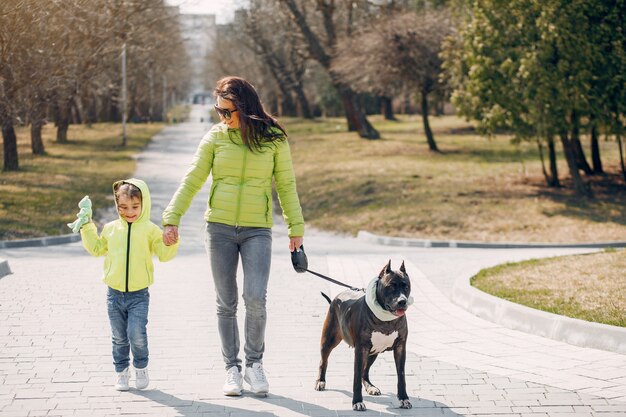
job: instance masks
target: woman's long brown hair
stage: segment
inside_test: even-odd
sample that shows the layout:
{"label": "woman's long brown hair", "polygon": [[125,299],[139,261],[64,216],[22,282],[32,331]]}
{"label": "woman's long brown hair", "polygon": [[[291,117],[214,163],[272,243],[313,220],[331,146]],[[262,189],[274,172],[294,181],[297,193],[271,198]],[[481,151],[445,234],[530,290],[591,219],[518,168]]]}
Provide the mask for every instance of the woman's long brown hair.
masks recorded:
{"label": "woman's long brown hair", "polygon": [[284,140],[287,136],[286,132],[282,125],[273,117],[265,111],[256,91],[254,87],[248,82],[242,78],[233,76],[229,76],[221,79],[217,82],[214,92],[215,97],[220,97],[223,99],[231,101],[239,112],[240,130],[243,142],[251,151],[258,151],[262,149],[264,143]]}

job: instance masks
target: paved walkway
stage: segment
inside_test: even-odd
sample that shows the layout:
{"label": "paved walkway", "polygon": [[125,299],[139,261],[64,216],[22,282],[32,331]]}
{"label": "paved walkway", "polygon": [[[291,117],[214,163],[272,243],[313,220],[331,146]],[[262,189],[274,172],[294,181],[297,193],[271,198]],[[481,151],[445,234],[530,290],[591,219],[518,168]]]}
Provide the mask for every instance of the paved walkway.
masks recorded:
{"label": "paved walkway", "polygon": [[[267,352],[264,361],[272,391],[266,399],[250,395],[230,399],[221,395],[224,372],[217,335],[213,287],[202,242],[203,215],[207,186],[195,200],[181,227],[182,241],[179,256],[169,263],[156,263],[156,283],[151,288],[151,306],[149,327],[151,391],[115,392],[110,352],[110,334],[105,305],[105,287],[100,281],[102,259],[90,257],[78,243],[57,246],[0,250],[0,258],[9,260],[13,274],[0,278],[0,416],[231,416],[235,417],[379,415],[444,416],[626,416],[626,356],[614,352],[579,347],[508,329],[479,318],[449,302],[454,279],[493,264],[532,257],[582,252],[582,249],[498,249],[418,248],[380,246],[353,238],[308,230],[305,240],[311,268],[356,286],[364,286],[390,258],[395,268],[403,260],[412,279],[415,302],[408,313],[410,333],[406,374],[413,410],[398,410],[392,353],[382,354],[372,369],[372,379],[384,393],[380,397],[366,396],[367,413],[351,411],[352,350],[342,343],[331,355],[325,393],[313,390],[319,356],[319,338],[327,306],[319,291],[334,295],[342,289],[308,274],[296,274],[290,265],[285,225],[275,226],[272,270],[268,298]],[[160,214],[187,167],[200,136],[209,125],[192,123],[168,127],[140,156],[136,176],[145,179],[152,189],[154,222]]]}

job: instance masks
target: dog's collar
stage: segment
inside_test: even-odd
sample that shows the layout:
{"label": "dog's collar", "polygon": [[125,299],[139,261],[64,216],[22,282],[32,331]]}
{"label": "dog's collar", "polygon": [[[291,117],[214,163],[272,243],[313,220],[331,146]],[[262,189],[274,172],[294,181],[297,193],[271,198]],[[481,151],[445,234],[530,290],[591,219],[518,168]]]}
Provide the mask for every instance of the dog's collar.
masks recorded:
{"label": "dog's collar", "polygon": [[[386,310],[377,302],[376,297],[376,291],[377,281],[380,279],[376,276],[368,285],[365,292],[365,296],[366,304],[378,319],[382,321],[391,321],[397,319],[399,317],[390,312]],[[413,298],[409,298],[409,305],[411,302]]]}

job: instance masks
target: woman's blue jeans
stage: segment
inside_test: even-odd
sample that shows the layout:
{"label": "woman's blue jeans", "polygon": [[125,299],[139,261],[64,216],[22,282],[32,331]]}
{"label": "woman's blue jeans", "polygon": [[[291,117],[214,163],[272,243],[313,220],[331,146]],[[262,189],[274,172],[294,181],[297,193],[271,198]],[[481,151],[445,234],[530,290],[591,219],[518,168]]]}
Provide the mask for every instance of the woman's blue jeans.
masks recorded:
{"label": "woman's blue jeans", "polygon": [[271,261],[272,234],[270,228],[246,227],[237,227],[218,223],[208,222],[207,227],[206,249],[209,256],[215,286],[218,324],[218,331],[221,339],[222,353],[226,369],[235,366],[241,369],[241,361],[238,356],[240,347],[239,334],[237,321],[238,289],[236,275],[240,257],[243,269],[243,298],[245,305],[245,320],[244,327],[245,339],[244,350],[246,367],[262,360],[265,347],[266,309],[266,297]]}
{"label": "woman's blue jeans", "polygon": [[149,296],[148,288],[133,292],[120,292],[109,287],[107,295],[107,309],[112,331],[112,353],[116,372],[120,372],[129,367],[129,354],[132,350],[133,360],[133,367],[141,369],[146,368],[148,364],[148,344],[146,327],[148,322]]}

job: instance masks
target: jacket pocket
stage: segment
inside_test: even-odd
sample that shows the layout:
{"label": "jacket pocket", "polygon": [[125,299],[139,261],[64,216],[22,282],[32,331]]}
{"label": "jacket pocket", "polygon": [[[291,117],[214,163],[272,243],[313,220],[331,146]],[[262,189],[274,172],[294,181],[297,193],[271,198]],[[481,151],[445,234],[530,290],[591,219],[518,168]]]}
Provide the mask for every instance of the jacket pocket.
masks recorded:
{"label": "jacket pocket", "polygon": [[271,195],[266,192],[265,195],[266,204],[266,208],[265,212],[266,222],[270,223],[271,218],[272,214],[271,212],[272,210],[272,199]]}

